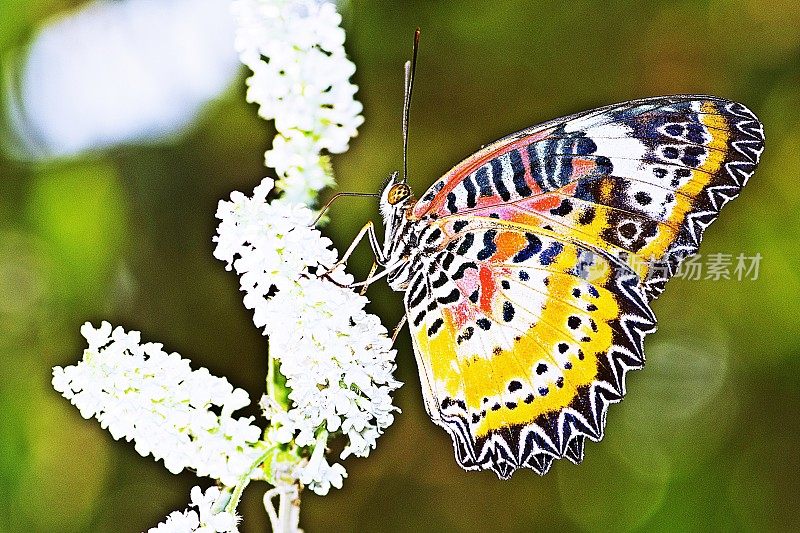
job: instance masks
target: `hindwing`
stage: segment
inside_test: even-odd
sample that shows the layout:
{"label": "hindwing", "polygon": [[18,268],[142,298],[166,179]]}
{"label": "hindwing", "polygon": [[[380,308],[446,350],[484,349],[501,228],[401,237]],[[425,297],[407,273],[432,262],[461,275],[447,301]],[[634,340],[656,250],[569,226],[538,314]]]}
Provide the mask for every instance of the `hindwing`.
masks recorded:
{"label": "hindwing", "polygon": [[644,334],[653,330],[656,322],[635,274],[602,251],[542,229],[484,217],[455,218],[439,225],[447,237],[447,244],[414,276],[406,296],[406,305],[429,415],[452,435],[458,460],[465,469],[490,468],[503,478],[510,476],[516,468],[529,467],[544,475],[554,458],[567,457],[576,462],[582,459],[583,438],[598,440],[602,437],[607,406],[624,396],[626,371],[642,367],[644,360],[642,342]]}

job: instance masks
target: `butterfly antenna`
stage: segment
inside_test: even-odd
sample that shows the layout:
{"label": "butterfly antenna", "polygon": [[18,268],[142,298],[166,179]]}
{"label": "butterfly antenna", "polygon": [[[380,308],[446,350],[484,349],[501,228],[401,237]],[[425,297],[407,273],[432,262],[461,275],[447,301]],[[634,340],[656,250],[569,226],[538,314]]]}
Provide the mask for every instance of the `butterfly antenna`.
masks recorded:
{"label": "butterfly antenna", "polygon": [[341,197],[368,197],[379,198],[380,194],[370,193],[344,192],[339,192],[334,195],[321,209],[318,215],[310,226],[310,227],[314,227],[319,221],[327,210],[335,200]]}
{"label": "butterfly antenna", "polygon": [[417,27],[414,37],[412,60],[405,63],[404,68],[405,75],[404,78],[404,99],[402,128],[403,142],[403,182],[407,181],[408,172],[407,167],[408,135],[408,130],[411,99],[419,45],[420,29]]}

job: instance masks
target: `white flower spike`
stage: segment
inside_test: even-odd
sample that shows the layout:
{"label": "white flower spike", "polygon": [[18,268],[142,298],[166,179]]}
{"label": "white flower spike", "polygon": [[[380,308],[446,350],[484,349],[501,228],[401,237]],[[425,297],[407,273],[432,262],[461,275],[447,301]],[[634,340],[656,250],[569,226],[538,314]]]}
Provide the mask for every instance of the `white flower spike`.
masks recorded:
{"label": "white flower spike", "polygon": [[355,65],[347,59],[344,48],[345,32],[340,26],[341,19],[333,2],[314,0],[235,0],[233,4],[238,26],[236,44],[241,60],[254,73],[247,81],[247,100],[259,104],[259,115],[268,120],[274,120],[278,134],[265,157],[266,166],[274,168],[280,177],[277,186],[286,200],[308,204],[314,203],[318,190],[334,184],[327,157],[321,153],[342,153],[348,149],[349,140],[357,135],[357,128],[363,123],[362,106],[355,98],[357,87],[349,81],[355,70]]}
{"label": "white flower spike", "polygon": [[143,456],[151,455],[162,460],[170,472],[177,473],[186,468],[192,469],[200,476],[207,476],[233,486],[262,452],[263,445],[259,444],[261,429],[251,423],[253,418],[232,418],[233,412],[251,403],[246,392],[232,387],[226,379],[213,376],[205,369],[192,370],[188,361],[176,353],[166,354],[159,343],[140,344],[140,333],[135,331],[125,332],[121,327],[113,330],[109,322],[105,322],[96,330],[87,322],[80,330],[90,345],[78,365],[53,368],[53,386],[77,407],[84,418],[95,417],[114,438],[134,441],[136,451]]}
{"label": "white flower spike", "polygon": [[[276,439],[282,442],[292,439],[300,447],[316,446],[312,457],[320,457],[318,435],[321,430],[347,435],[348,441],[341,455],[342,460],[352,454],[364,458],[375,446],[377,437],[393,422],[393,412],[398,409],[392,405],[391,393],[402,384],[393,378],[395,352],[379,317],[364,312],[367,298],[319,276],[335,264],[337,256],[329,240],[309,224],[314,220],[314,213],[301,204],[266,202],[265,197],[273,182],[266,178],[250,198],[235,191],[229,201],[221,201],[216,214],[220,221],[214,255],[228,264],[240,277],[245,306],[254,311],[254,323],[269,336],[270,352],[280,363],[280,372],[286,379],[291,408],[284,409],[270,401],[264,410]],[[324,476],[297,471],[296,476],[315,491],[326,493],[331,485],[339,487],[345,472],[342,466],[326,467]],[[338,270],[333,275],[340,284],[352,283],[352,277]]]}
{"label": "white flower spike", "polygon": [[[345,286],[354,281],[337,263],[338,253],[314,225],[315,213],[310,210],[321,188],[333,184],[327,153],[343,153],[362,122],[361,105],[353,98],[357,88],[348,81],[355,68],[344,54],[341,19],[331,2],[315,0],[234,0],[234,8],[239,25],[237,45],[242,61],[252,69],[247,99],[259,104],[260,115],[275,122],[278,134],[265,160],[279,175],[278,183],[265,178],[249,197],[237,191],[218,205],[214,255],[239,275],[244,305],[253,311],[253,321],[269,338],[267,393],[260,404],[268,424],[264,432],[249,418],[234,418],[234,412],[250,404],[249,395],[203,369],[194,370],[177,354],[166,354],[160,344],[141,343],[139,332],[126,332],[105,322],[97,329],[87,323],[80,329],[89,346],[78,365],[53,368],[53,385],[88,418],[94,417],[118,439],[132,440],[138,453],[161,459],[172,473],[188,468],[221,482],[223,488],[192,489],[190,509],[173,512],[151,532],[231,532],[237,530],[236,506],[251,479],[265,479],[275,486],[265,494],[264,502],[274,530],[298,532],[300,490],[304,485],[321,496],[343,485],[346,469],[326,457],[329,440],[341,434],[346,442],[339,459],[367,456],[395,416],[391,395],[401,384],[393,378],[395,350],[379,318],[364,311],[368,299]],[[268,203],[267,199],[274,187],[284,194]]]}

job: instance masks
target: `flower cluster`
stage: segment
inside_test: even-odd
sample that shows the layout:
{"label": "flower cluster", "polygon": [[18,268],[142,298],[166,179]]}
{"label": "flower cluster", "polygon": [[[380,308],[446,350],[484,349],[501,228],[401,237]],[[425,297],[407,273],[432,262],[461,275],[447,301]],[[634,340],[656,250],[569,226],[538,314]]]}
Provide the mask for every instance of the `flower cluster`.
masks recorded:
{"label": "flower cluster", "polygon": [[213,376],[205,369],[192,370],[188,361],[176,353],[166,353],[158,343],[141,344],[139,331],[126,332],[120,327],[114,328],[105,321],[97,330],[88,322],[80,329],[88,344],[83,360],[73,366],[53,368],[53,387],[77,407],[84,418],[95,417],[114,438],[134,441],[136,451],[143,456],[152,454],[157,460],[161,459],[170,472],[177,473],[186,468],[192,469],[200,476],[208,476],[231,486],[248,473],[254,460],[262,453],[260,443],[261,429],[251,423],[253,418],[233,418],[233,412],[251,403],[245,390],[233,388],[226,379]]}
{"label": "flower cluster", "polygon": [[368,299],[351,290],[337,285],[352,282],[352,278],[339,269],[324,276],[336,263],[336,253],[331,247],[331,242],[311,226],[315,215],[305,206],[283,202],[266,203],[265,199],[273,182],[267,178],[255,191],[253,197],[233,192],[230,201],[221,201],[216,215],[220,220],[215,257],[224,261],[239,274],[246,307],[254,311],[254,321],[270,339],[270,351],[280,362],[280,371],[286,380],[291,408],[284,409],[272,402],[265,404],[265,414],[271,420],[270,437],[280,442],[294,441],[300,447],[314,447],[312,459],[293,475],[318,493],[325,493],[331,485],[339,487],[345,470],[339,465],[329,465],[322,455],[318,440],[321,432],[346,434],[347,444],[340,457],[351,455],[366,456],[375,445],[376,438],[393,422],[393,407],[390,394],[401,385],[392,376],[395,354],[386,330],[377,317],[363,311]]}
{"label": "flower cluster", "polygon": [[210,533],[234,533],[238,531],[237,527],[240,517],[234,513],[218,510],[219,503],[226,500],[225,495],[216,487],[209,487],[204,494],[200,487],[194,486],[190,492],[191,500],[190,508],[195,506],[196,510],[176,511],[169,514],[167,519],[156,527],[148,529],[148,533],[179,533],[199,531]]}
{"label": "flower cluster", "polygon": [[[192,489],[192,509],[174,512],[153,531],[237,531],[236,507],[250,479],[265,479],[276,486],[263,499],[274,529],[298,531],[299,491],[305,485],[321,495],[341,486],[347,474],[342,464],[329,464],[326,454],[330,438],[342,435],[346,444],[339,457],[368,456],[380,434],[394,421],[391,393],[402,384],[393,378],[395,352],[380,320],[364,310],[368,299],[346,287],[354,281],[337,262],[338,253],[313,225],[315,214],[306,206],[314,204],[319,190],[334,183],[327,154],[344,152],[363,120],[350,77],[355,69],[343,51],[344,34],[334,4],[324,0],[234,0],[234,10],[238,21],[237,45],[242,61],[252,69],[247,99],[258,104],[261,117],[274,120],[278,134],[265,160],[279,175],[278,184],[267,178],[248,196],[234,191],[229,201],[220,201],[216,217],[220,219],[214,255],[239,275],[245,306],[253,311],[253,322],[269,336],[269,371],[267,393],[261,405],[269,425],[264,433],[247,418],[233,418],[233,412],[251,403],[246,393],[203,369],[194,370],[177,354],[166,354],[160,344],[141,344],[139,333],[114,329],[105,321],[98,330],[87,323],[81,330],[89,345],[78,365],[53,370],[53,386],[79,408],[84,418],[94,417],[117,438],[135,442],[137,452],[160,459],[172,473],[187,468],[220,481],[225,488]],[[266,202],[275,185],[284,194],[276,201]],[[271,502],[274,496],[280,497],[279,517]]]}
{"label": "flower cluster", "polygon": [[341,153],[347,150],[349,140],[357,134],[357,128],[363,123],[362,106],[354,97],[358,88],[349,81],[355,70],[354,64],[346,58],[344,47],[345,32],[340,26],[341,18],[332,2],[318,0],[235,0],[234,11],[238,24],[236,44],[242,62],[254,72],[248,80],[247,101],[258,103],[261,117],[274,121],[278,133],[271,148],[265,155],[266,166],[274,168],[280,177],[277,186],[287,200],[310,205],[315,200],[316,192],[333,183],[329,162],[322,152]]}

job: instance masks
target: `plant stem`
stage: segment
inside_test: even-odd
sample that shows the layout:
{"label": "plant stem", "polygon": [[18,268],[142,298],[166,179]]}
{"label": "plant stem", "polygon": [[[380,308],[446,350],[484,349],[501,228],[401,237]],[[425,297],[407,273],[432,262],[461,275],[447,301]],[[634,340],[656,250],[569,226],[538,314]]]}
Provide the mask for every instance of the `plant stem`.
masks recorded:
{"label": "plant stem", "polygon": [[225,509],[227,511],[233,513],[236,509],[241,498],[243,492],[249,483],[251,479],[252,472],[263,464],[270,454],[272,454],[279,446],[278,444],[268,447],[263,454],[256,459],[246,473],[242,475],[234,488],[229,501]]}
{"label": "plant stem", "polygon": [[267,395],[280,406],[287,410],[291,407],[289,397],[290,392],[286,385],[286,378],[280,372],[280,361],[273,356],[272,350],[268,347],[268,367],[266,385]]}
{"label": "plant stem", "polygon": [[[299,526],[299,514],[300,506],[299,489],[296,484],[282,484],[266,492],[263,501],[271,523],[273,533],[303,533]],[[274,497],[278,497],[278,508],[277,513],[273,502]]]}
{"label": "plant stem", "polygon": [[[265,493],[263,501],[271,523],[273,533],[303,533],[299,527],[300,495],[300,486],[296,483],[290,483],[283,479],[276,479],[274,488]],[[289,397],[290,390],[286,385],[286,378],[280,373],[280,362],[268,348],[268,369],[266,383],[266,389],[268,397],[279,406],[288,411],[292,406]],[[231,498],[232,502],[239,499],[249,480],[249,475],[246,480],[242,480],[237,486]],[[277,445],[269,448],[254,467],[261,465],[270,453],[276,449]],[[278,506],[277,513],[273,503],[273,499],[278,496]]]}

